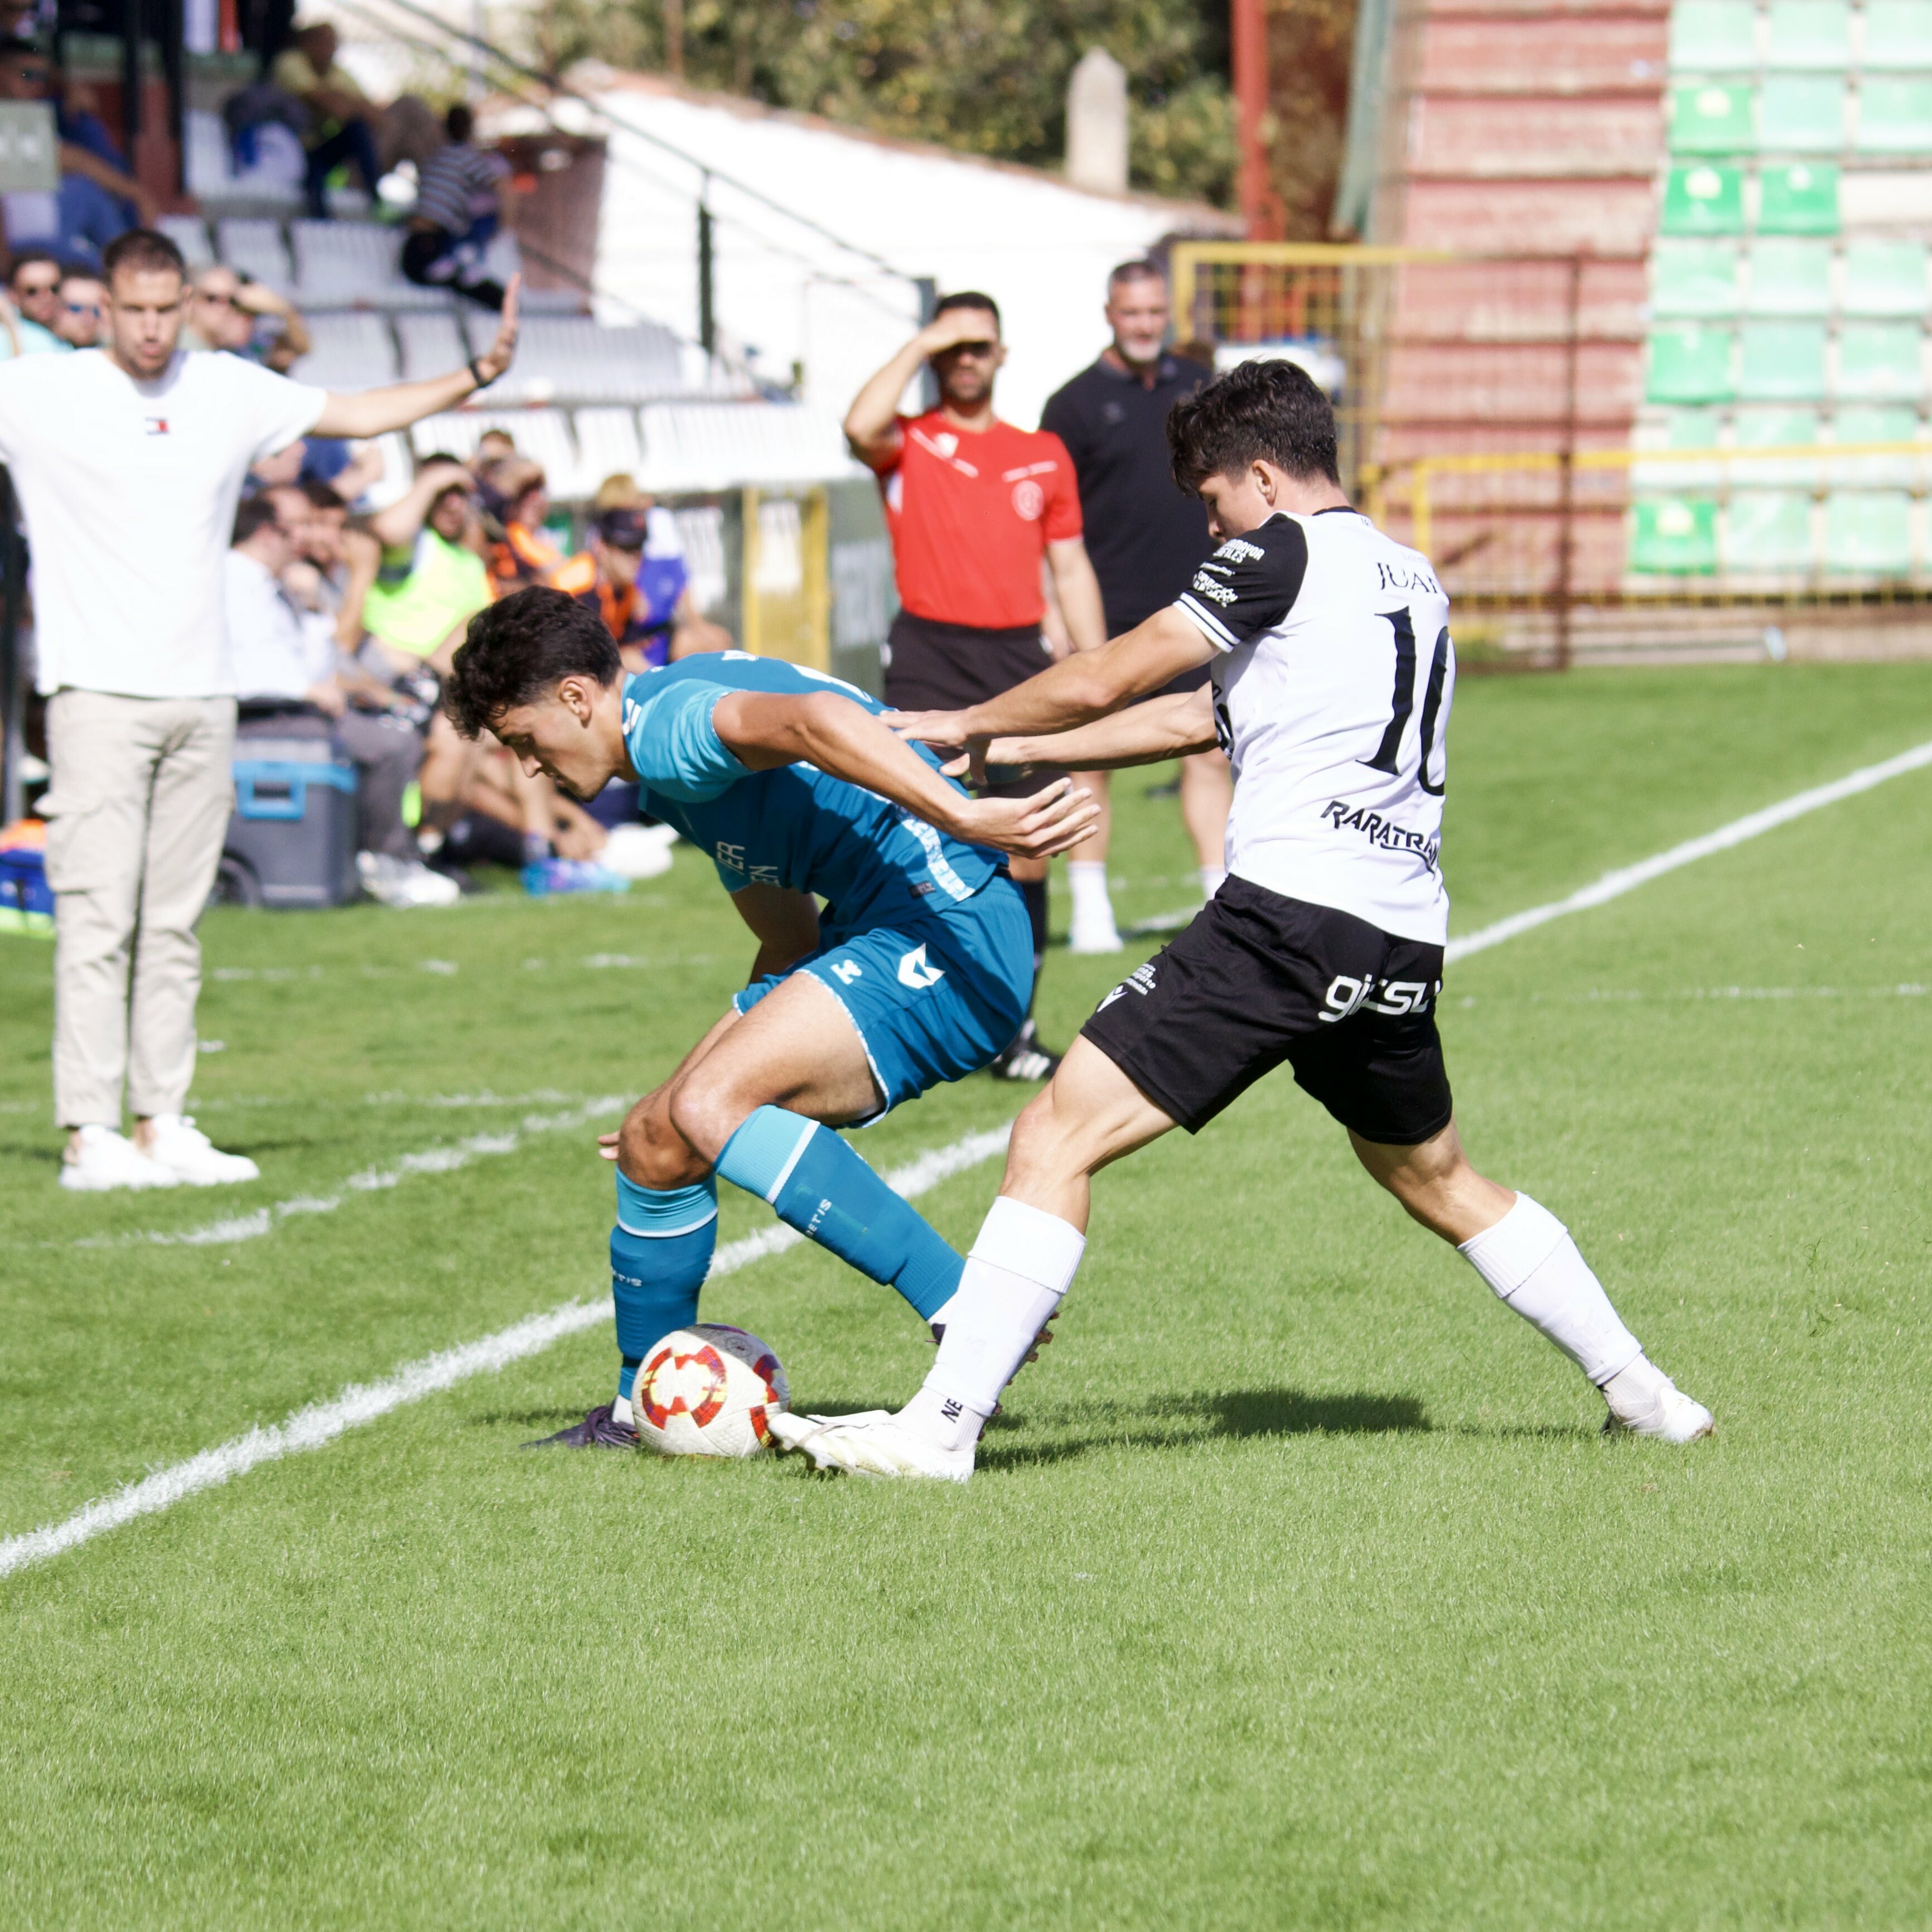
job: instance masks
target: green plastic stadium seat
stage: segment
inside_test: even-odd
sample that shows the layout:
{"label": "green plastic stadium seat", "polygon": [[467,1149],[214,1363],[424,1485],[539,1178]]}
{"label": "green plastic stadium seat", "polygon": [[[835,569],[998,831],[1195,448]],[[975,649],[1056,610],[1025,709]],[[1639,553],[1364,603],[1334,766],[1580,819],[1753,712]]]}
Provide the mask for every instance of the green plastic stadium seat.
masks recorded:
{"label": "green plastic stadium seat", "polygon": [[1774,69],[1810,70],[1846,68],[1850,63],[1850,9],[1845,0],[1771,0],[1765,65]]}
{"label": "green plastic stadium seat", "polygon": [[1924,389],[1922,330],[1918,322],[1846,321],[1840,329],[1836,394],[1859,400],[1917,400]]}
{"label": "green plastic stadium seat", "polygon": [[1744,82],[1699,82],[1676,85],[1672,90],[1668,146],[1674,154],[1718,154],[1749,152],[1757,146],[1751,87]]}
{"label": "green plastic stadium seat", "polygon": [[[1722,444],[1722,413],[1712,409],[1688,407],[1670,409],[1660,417],[1640,424],[1634,432],[1634,446],[1642,452],[1715,450]],[[1707,462],[1634,462],[1630,473],[1634,490],[1672,494],[1721,487],[1726,480],[1725,466],[1714,458]]]}
{"label": "green plastic stadium seat", "polygon": [[1640,574],[1712,574],[1717,566],[1716,501],[1708,499],[1672,496],[1640,500],[1634,505],[1630,556],[1630,570]]}
{"label": "green plastic stadium seat", "polygon": [[1666,178],[1660,229],[1666,236],[1740,235],[1744,230],[1742,174],[1738,168],[1701,163],[1670,169]]}
{"label": "green plastic stadium seat", "polygon": [[1866,71],[1880,69],[1932,70],[1932,0],[1868,0],[1864,9],[1864,44],[1861,64]]}
{"label": "green plastic stadium seat", "polygon": [[1847,90],[1838,75],[1774,74],[1766,78],[1757,106],[1758,146],[1764,152],[1836,154],[1846,146]]}
{"label": "green plastic stadium seat", "polygon": [[1669,31],[1669,62],[1672,70],[1720,73],[1754,71],[1758,64],[1756,39],[1756,9],[1750,0],[1679,0],[1672,10]]}
{"label": "green plastic stadium seat", "polygon": [[1923,316],[1928,308],[1927,248],[1921,242],[1866,239],[1850,241],[1846,244],[1842,310],[1848,315]]}
{"label": "green plastic stadium seat", "polygon": [[1808,400],[1822,398],[1826,393],[1826,328],[1818,323],[1782,321],[1747,323],[1742,332],[1737,394],[1740,398],[1756,400]]}
{"label": "green plastic stadium seat", "polygon": [[1835,165],[1801,162],[1764,166],[1760,173],[1760,204],[1756,226],[1760,233],[1798,235],[1835,235],[1839,230],[1838,191],[1839,172]]}
{"label": "green plastic stadium seat", "polygon": [[1734,493],[1727,506],[1723,551],[1724,566],[1729,572],[1788,572],[1809,571],[1812,563],[1811,502],[1808,494],[1796,491],[1742,490]]}
{"label": "green plastic stadium seat", "polygon": [[[1816,443],[1820,439],[1820,418],[1815,411],[1774,407],[1740,410],[1733,418],[1733,447],[1740,450],[1796,447]],[[1734,487],[1792,486],[1810,488],[1822,480],[1819,463],[1816,458],[1778,458],[1732,463],[1729,479]]]}
{"label": "green plastic stadium seat", "polygon": [[1904,492],[1833,491],[1826,500],[1825,561],[1828,569],[1880,574],[1904,574],[1912,568],[1911,499]]}
{"label": "green plastic stadium seat", "polygon": [[1932,79],[1874,76],[1865,78],[1861,84],[1856,146],[1860,153],[1917,153],[1932,152]]}
{"label": "green plastic stadium seat", "polygon": [[1652,263],[1652,312],[1659,317],[1726,317],[1736,314],[1738,306],[1738,254],[1735,247],[1726,243],[1660,240],[1654,246]]}
{"label": "green plastic stadium seat", "polygon": [[[1834,418],[1833,441],[1838,445],[1886,443],[1918,441],[1922,433],[1917,412],[1912,407],[1894,406],[1855,406],[1838,410]],[[1850,458],[1832,463],[1826,472],[1830,482],[1836,487],[1912,487],[1921,473],[1924,458],[1917,455],[1901,454]]]}
{"label": "green plastic stadium seat", "polygon": [[1653,402],[1706,403],[1726,400],[1733,394],[1733,334],[1728,329],[1687,323],[1654,328],[1650,337],[1646,398]]}
{"label": "green plastic stadium seat", "polygon": [[1832,244],[1827,242],[1778,238],[1756,241],[1749,252],[1750,284],[1745,304],[1747,312],[1756,316],[1822,316],[1829,314],[1832,308]]}

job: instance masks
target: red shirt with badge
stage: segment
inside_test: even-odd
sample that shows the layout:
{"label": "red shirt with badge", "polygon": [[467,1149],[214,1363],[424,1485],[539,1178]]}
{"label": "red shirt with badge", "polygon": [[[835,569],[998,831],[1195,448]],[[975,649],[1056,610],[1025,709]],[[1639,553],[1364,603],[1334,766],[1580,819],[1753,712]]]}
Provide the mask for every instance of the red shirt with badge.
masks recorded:
{"label": "red shirt with badge", "polygon": [[962,432],[936,410],[920,416],[898,418],[899,447],[872,460],[880,478],[901,602],[910,614],[933,621],[996,630],[1037,626],[1046,614],[1040,568],[1047,543],[1080,537],[1082,524],[1076,475],[1065,446],[1050,431],[1024,431],[998,418],[983,432]]}

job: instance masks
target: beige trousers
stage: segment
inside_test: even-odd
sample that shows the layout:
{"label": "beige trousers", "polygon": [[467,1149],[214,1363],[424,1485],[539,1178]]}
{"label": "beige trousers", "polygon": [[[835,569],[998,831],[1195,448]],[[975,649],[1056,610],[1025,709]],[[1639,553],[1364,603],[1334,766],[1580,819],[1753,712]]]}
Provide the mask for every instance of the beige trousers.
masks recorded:
{"label": "beige trousers", "polygon": [[54,1086],[56,1117],[61,1126],[120,1125],[124,1084],[131,1112],[140,1118],[182,1112],[194,1072],[201,958],[194,928],[212,887],[232,806],[232,698],[148,699],[63,688],[50,700],[46,718],[52,783],[40,805],[47,826],[45,862],[56,904]]}

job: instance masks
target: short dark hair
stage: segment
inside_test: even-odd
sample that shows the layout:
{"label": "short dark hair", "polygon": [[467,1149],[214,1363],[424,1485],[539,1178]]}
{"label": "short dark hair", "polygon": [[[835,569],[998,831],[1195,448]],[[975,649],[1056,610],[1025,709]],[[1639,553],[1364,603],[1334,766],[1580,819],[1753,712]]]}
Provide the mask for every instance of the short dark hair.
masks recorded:
{"label": "short dark hair", "polygon": [[66,266],[61,257],[52,249],[38,247],[26,247],[14,252],[11,256],[7,276],[10,284],[22,268],[38,263],[50,264],[64,273]]}
{"label": "short dark hair", "polygon": [[312,507],[322,510],[344,511],[348,508],[346,501],[332,484],[319,479],[310,478],[301,480],[298,485]]}
{"label": "short dark hair", "polygon": [[241,502],[236,512],[230,543],[237,545],[248,540],[264,527],[278,524],[279,520],[272,491],[264,490]]}
{"label": "short dark hair", "polygon": [[460,144],[469,142],[474,130],[475,117],[472,110],[465,104],[458,103],[448,107],[445,117],[445,130],[451,142]]}
{"label": "short dark hair", "polygon": [[998,329],[1000,323],[1000,313],[997,302],[989,296],[979,291],[961,291],[943,296],[934,304],[934,316],[950,310],[964,309],[982,310],[992,313]]}
{"label": "short dark hair", "polygon": [[442,694],[445,710],[460,736],[473,740],[512,709],[532,703],[566,676],[586,676],[608,687],[614,683],[623,669],[620,654],[600,611],[553,587],[530,585],[486,607],[470,620],[464,643],[457,649]]}
{"label": "short dark hair", "polygon": [[1269,460],[1297,479],[1340,481],[1336,426],[1332,406],[1325,394],[1301,366],[1282,359],[1262,359],[1239,364],[1172,406],[1166,424],[1175,481],[1185,490],[1193,491],[1209,476],[1234,475],[1258,458]]}
{"label": "short dark hair", "polygon": [[1144,256],[1122,262],[1109,272],[1106,286],[1110,297],[1117,286],[1131,280],[1157,279],[1165,284],[1168,279],[1166,271],[1160,262],[1150,258]]}
{"label": "short dark hair", "polygon": [[166,236],[152,230],[137,228],[126,231],[111,241],[102,253],[102,279],[110,284],[123,266],[134,272],[173,272],[186,279],[186,261],[177,244]]}

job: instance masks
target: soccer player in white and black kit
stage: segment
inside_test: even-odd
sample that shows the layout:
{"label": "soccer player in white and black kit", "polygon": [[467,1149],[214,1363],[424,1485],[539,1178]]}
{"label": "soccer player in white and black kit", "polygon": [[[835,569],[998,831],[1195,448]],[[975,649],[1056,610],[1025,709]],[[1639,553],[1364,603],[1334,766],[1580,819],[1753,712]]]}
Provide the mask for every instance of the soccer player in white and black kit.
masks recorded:
{"label": "soccer player in white and black kit", "polygon": [[[879,1475],[968,1478],[980,1429],[1068,1288],[1082,1257],[1093,1172],[1178,1126],[1196,1132],[1256,1080],[1281,1065],[1344,1126],[1364,1166],[1418,1220],[1456,1246],[1497,1294],[1576,1363],[1607,1401],[1607,1427],[1684,1443],[1709,1432],[1712,1418],[1647,1360],[1562,1223],[1540,1204],[1478,1174],[1461,1148],[1436,1022],[1448,912],[1439,862],[1444,742],[1455,673],[1445,597],[1428,559],[1388,538],[1348,505],[1339,483],[1333,410],[1317,386],[1290,363],[1244,364],[1174,407],[1168,426],[1177,477],[1204,499],[1217,548],[1175,603],[1124,635],[966,711],[902,718],[907,734],[1004,764],[1108,768],[1168,758],[1220,742],[1236,772],[1226,883],[1188,928],[1103,999],[1049,1085],[1016,1122],[1004,1178],[947,1311],[938,1360],[916,1397],[896,1416],[785,1418],[781,1438],[824,1467]],[[1214,667],[1207,690],[1134,704],[1200,663]]]}

